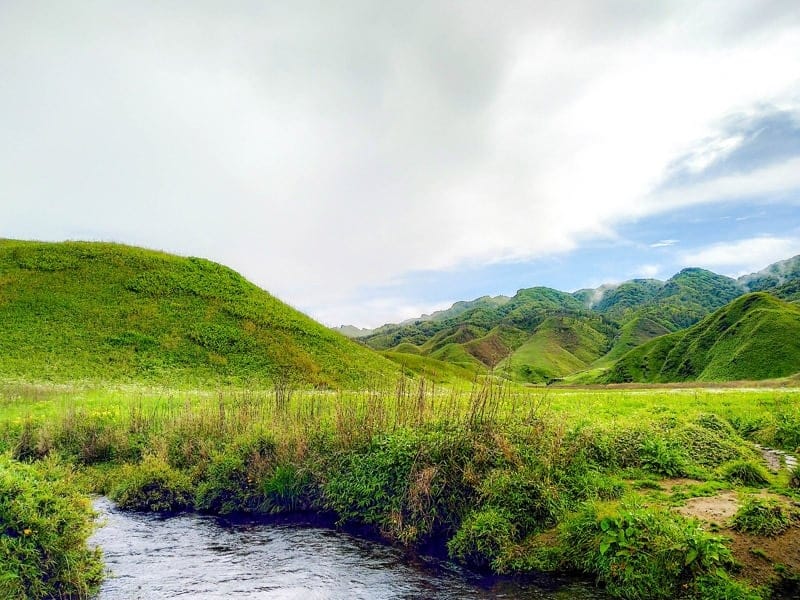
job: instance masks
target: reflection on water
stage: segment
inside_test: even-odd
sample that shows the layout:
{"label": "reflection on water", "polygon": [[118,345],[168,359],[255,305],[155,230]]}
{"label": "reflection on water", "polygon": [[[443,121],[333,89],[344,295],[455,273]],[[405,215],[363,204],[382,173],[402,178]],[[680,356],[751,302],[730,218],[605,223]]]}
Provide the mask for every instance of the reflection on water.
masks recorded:
{"label": "reflection on water", "polygon": [[107,499],[99,499],[94,505],[105,524],[93,537],[93,543],[102,547],[107,567],[111,572],[99,595],[100,600],[119,600],[175,598],[227,599],[300,598],[304,600],[323,599],[407,599],[428,598],[461,599],[514,598],[529,599],[594,599],[602,596],[585,584],[551,581],[523,584],[509,580],[482,578],[438,561],[411,557],[398,549],[324,528],[260,523],[255,521],[230,523],[216,518],[192,514],[167,518],[116,511]]}

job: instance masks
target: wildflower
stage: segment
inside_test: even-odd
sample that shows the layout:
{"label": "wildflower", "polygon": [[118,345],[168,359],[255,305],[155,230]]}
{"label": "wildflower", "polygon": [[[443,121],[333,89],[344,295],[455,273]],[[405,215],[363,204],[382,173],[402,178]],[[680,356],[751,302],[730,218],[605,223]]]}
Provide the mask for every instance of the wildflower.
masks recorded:
{"label": "wildflower", "polygon": [[26,536],[30,536],[32,534],[32,530],[28,528],[27,528],[23,530],[23,534]]}

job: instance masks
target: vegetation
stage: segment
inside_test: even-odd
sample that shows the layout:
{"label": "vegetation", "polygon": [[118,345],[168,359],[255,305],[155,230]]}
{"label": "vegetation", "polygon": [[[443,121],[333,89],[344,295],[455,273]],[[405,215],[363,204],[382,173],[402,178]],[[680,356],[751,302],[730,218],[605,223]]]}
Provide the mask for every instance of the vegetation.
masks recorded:
{"label": "vegetation", "polygon": [[796,373],[800,364],[800,308],[777,299],[765,292],[746,295],[725,306],[695,325],[683,331],[660,337],[633,350],[621,358],[610,371],[607,381],[677,381],[696,380],[705,381],[753,380],[783,377]]}
{"label": "vegetation", "polygon": [[247,385],[258,387],[272,384],[276,377],[323,387],[364,387],[372,378],[396,373],[394,364],[297,312],[227,268],[208,261],[111,244],[69,242],[57,244],[0,240],[0,375],[27,380],[146,382],[174,386],[202,386]]}
{"label": "vegetation", "polygon": [[395,543],[441,551],[473,568],[498,572],[578,569],[596,578],[615,597],[670,597],[713,598],[723,588],[730,597],[755,598],[755,592],[735,578],[728,543],[696,522],[673,511],[658,482],[663,478],[689,475],[703,482],[710,494],[732,485],[724,480],[732,465],[751,464],[760,456],[741,438],[741,434],[775,446],[800,428],[796,392],[744,391],[717,392],[524,390],[486,378],[464,392],[454,387],[436,389],[421,381],[403,380],[396,386],[358,392],[283,391],[179,392],[138,387],[121,389],[5,385],[1,398],[0,449],[26,460],[65,459],[82,466],[84,488],[111,494],[121,506],[136,510],[200,510],[213,513],[273,514],[307,512],[330,515],[341,525],[364,527]]}
{"label": "vegetation", "polygon": [[4,598],[27,599],[61,598],[68,599],[87,598],[103,577],[99,550],[87,550],[86,542],[93,528],[92,513],[89,503],[77,490],[72,474],[68,469],[51,460],[31,465],[24,465],[0,454],[0,596]]}
{"label": "vegetation", "polygon": [[768,536],[775,536],[785,531],[790,526],[795,515],[790,513],[789,509],[776,501],[749,497],[734,516],[732,525],[734,529],[742,532]]}

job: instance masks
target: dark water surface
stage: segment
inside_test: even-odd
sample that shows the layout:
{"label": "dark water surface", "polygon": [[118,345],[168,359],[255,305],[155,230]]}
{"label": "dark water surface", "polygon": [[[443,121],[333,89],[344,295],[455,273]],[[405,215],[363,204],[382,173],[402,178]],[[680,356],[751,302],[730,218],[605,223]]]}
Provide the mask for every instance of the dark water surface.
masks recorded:
{"label": "dark water surface", "polygon": [[94,505],[105,524],[93,537],[93,543],[102,547],[106,565],[111,573],[101,589],[99,600],[153,600],[165,598],[240,599],[415,599],[420,598],[465,599],[514,598],[527,599],[596,599],[602,596],[586,584],[553,580],[519,581],[479,577],[437,560],[410,556],[398,549],[325,528],[257,522],[229,522],[213,517],[191,514],[167,518],[117,511],[107,499],[98,499]]}

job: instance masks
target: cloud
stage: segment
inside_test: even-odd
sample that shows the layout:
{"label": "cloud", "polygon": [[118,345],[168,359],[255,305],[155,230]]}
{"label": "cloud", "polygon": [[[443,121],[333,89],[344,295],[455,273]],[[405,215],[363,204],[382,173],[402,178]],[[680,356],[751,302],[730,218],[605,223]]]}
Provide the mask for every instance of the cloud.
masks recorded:
{"label": "cloud", "polygon": [[772,263],[800,254],[800,238],[761,236],[730,242],[713,244],[684,254],[680,257],[684,264],[716,270],[728,275],[736,277],[758,271]]}
{"label": "cloud", "polygon": [[634,275],[635,277],[652,278],[656,278],[661,271],[661,266],[654,264],[646,264],[638,267]]}
{"label": "cloud", "polygon": [[670,247],[678,243],[680,240],[670,239],[664,239],[666,240],[661,240],[657,242],[650,244],[650,247],[653,248]]}
{"label": "cloud", "polygon": [[[189,5],[131,2],[44,5],[13,1],[0,4],[0,126],[5,142],[0,148],[0,235],[12,237],[110,239],[203,256],[227,263],[286,300],[329,322],[364,321],[364,289],[400,279],[405,273],[544,257],[573,250],[589,239],[614,239],[618,224],[692,204],[737,199],[746,194],[777,194],[800,187],[800,160],[785,153],[755,170],[662,187],[677,159],[688,156],[692,174],[702,173],[745,147],[750,137],[738,138],[730,116],[800,112],[800,15],[792,2],[773,2],[755,13],[751,2],[658,2],[635,7],[612,0],[590,3],[567,0],[495,6],[479,2],[283,3],[242,2],[223,9],[209,2]],[[397,318],[410,301],[396,298]]]}

